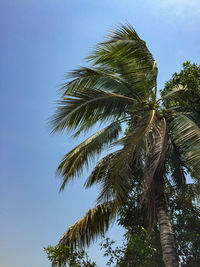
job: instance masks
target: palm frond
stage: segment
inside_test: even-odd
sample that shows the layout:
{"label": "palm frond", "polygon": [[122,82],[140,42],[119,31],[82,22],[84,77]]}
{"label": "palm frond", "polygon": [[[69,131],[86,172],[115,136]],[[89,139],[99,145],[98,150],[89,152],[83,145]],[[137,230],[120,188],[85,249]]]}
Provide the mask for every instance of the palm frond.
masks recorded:
{"label": "palm frond", "polygon": [[92,209],[89,209],[83,218],[77,221],[76,223],[69,227],[67,231],[65,232],[60,241],[60,244],[64,244],[69,246],[72,247],[77,247],[75,246],[82,247],[87,246],[99,236],[103,236],[108,229],[111,222],[115,220],[117,212],[117,208],[114,202],[111,201],[98,205]]}
{"label": "palm frond", "polygon": [[[125,47],[131,55],[134,55],[134,57],[142,66],[142,62],[145,66],[148,66],[148,69],[152,70],[153,67],[155,67],[155,61],[152,55],[148,49],[146,45],[145,41],[141,40],[140,38],[134,29],[130,24],[126,24],[128,25],[122,25],[117,28],[112,34],[111,32],[109,43],[120,44],[124,45],[124,49]],[[140,50],[138,51],[130,51],[126,48],[135,48],[135,50]],[[128,46],[131,45],[133,46]]]}
{"label": "palm frond", "polygon": [[107,68],[93,67],[94,68],[82,67],[80,68],[68,73],[66,77],[68,79],[72,79],[71,81],[64,83],[60,90],[63,92],[63,96],[67,95],[73,91],[79,90],[80,88],[84,89],[85,88],[91,88],[114,92],[115,93],[127,96],[129,96],[131,91],[130,86],[127,82],[127,81],[123,79],[118,74]]}
{"label": "palm frond", "polygon": [[131,164],[136,158],[139,162],[141,157],[144,150],[144,146],[145,146],[147,142],[146,142],[148,135],[151,131],[154,126],[154,125],[156,118],[156,114],[155,110],[152,110],[148,115],[141,118],[138,122],[133,128],[133,130],[126,136],[116,141],[113,145],[123,145],[120,155],[117,159],[115,165],[115,171],[113,175],[117,173],[124,164]]}
{"label": "palm frond", "polygon": [[167,154],[167,160],[170,167],[170,171],[169,175],[170,175],[169,179],[173,179],[172,180],[177,187],[182,188],[186,185],[186,174],[184,162],[183,162],[179,151],[177,147],[173,142],[172,140],[169,140],[169,142]]}
{"label": "palm frond", "polygon": [[135,61],[135,59],[131,57],[131,54],[128,58],[126,49],[123,49],[112,44],[104,44],[103,46],[99,46],[94,53],[96,55],[91,57],[94,59],[96,57],[97,59],[94,64],[98,64],[103,68],[108,68],[112,69],[117,73],[119,77],[127,82],[129,86],[132,95],[138,94],[140,97],[144,99],[148,98],[151,93],[151,89],[155,86],[155,78],[150,71],[149,75],[145,67],[139,66],[139,62]]}
{"label": "palm frond", "polygon": [[130,189],[130,182],[133,177],[133,170],[137,168],[142,164],[144,149],[143,144],[152,128],[156,119],[156,113],[153,109],[148,116],[140,120],[131,133],[127,136],[114,143],[116,145],[123,145],[123,148],[115,152],[115,154],[108,155],[108,158],[105,157],[96,167],[94,171],[87,182],[89,186],[95,182],[100,183],[101,187],[101,191],[99,196],[97,200],[99,202],[111,199],[114,197],[121,204],[127,196]]}
{"label": "palm frond", "polygon": [[173,119],[170,124],[170,134],[173,141],[178,148],[182,157],[182,159],[185,164],[190,172],[193,178],[194,178],[200,182],[200,129],[195,123],[186,116],[182,114],[177,113]]}
{"label": "palm frond", "polygon": [[[141,40],[131,25],[122,25],[115,30],[104,43],[99,44],[94,52],[87,59],[95,65],[112,69],[122,77],[130,83],[132,91],[140,91],[144,98],[144,93],[148,95],[148,96],[152,94],[151,88],[155,86],[157,75],[157,68],[156,63],[143,40]],[[144,87],[146,87],[146,93],[144,88]]]}
{"label": "palm frond", "polygon": [[[138,69],[140,69],[144,70],[144,67],[145,68],[151,71],[153,70],[156,71],[156,76],[157,74],[157,68],[155,65],[155,61],[152,55],[149,51],[144,41],[140,39],[133,27],[129,24],[125,25],[122,25],[118,27],[108,36],[107,40],[99,45],[99,48],[105,46],[109,51],[109,45],[111,50],[113,47],[113,53],[115,52],[117,54],[117,48],[121,48],[119,50],[119,54],[122,52],[126,59],[131,57],[131,60],[136,60],[134,61],[138,63]],[[101,53],[95,53],[92,55],[88,57],[88,59],[96,64],[107,62],[107,55],[105,52],[104,54],[99,51]],[[114,50],[115,47],[115,51]]]}
{"label": "palm frond", "polygon": [[85,184],[86,187],[90,187],[94,184],[98,184],[99,185],[101,190],[99,195],[97,199],[97,203],[101,203],[103,201],[108,201],[113,199],[120,204],[124,202],[126,199],[130,190],[130,182],[133,177],[133,168],[129,168],[131,167],[127,164],[124,164],[120,170],[116,175],[112,175],[115,170],[115,163],[118,157],[120,156],[121,150],[109,154],[99,161],[96,166],[87,180]]}
{"label": "palm frond", "polygon": [[126,136],[114,143],[114,145],[118,145],[129,146],[130,144],[134,146],[138,146],[145,136],[147,136],[152,129],[154,125],[156,118],[156,111],[154,110],[152,110],[142,117],[140,119],[133,127],[132,131]]}
{"label": "palm frond", "polygon": [[128,136],[122,138],[114,143],[112,145],[122,145],[123,148],[115,152],[108,155],[101,160],[94,169],[94,170],[86,182],[86,187],[89,187],[95,183],[100,184],[101,191],[97,200],[98,202],[107,201],[113,198],[115,198],[119,203],[123,203],[124,199],[126,199],[130,190],[131,183],[130,182],[134,175],[133,171],[139,167],[142,163],[144,150],[144,146],[146,142],[147,137],[152,130],[153,127],[156,120],[156,113],[154,109],[151,112],[140,120],[133,129]]}
{"label": "palm frond", "polygon": [[200,113],[195,111],[196,112],[192,111],[194,112],[189,112],[187,113],[187,117],[189,117],[200,129],[200,118],[199,120],[200,116]]}
{"label": "palm frond", "polygon": [[159,97],[158,101],[169,98],[170,99],[176,100],[174,99],[180,99],[181,95],[181,92],[188,90],[187,89],[185,86],[184,88],[181,84],[175,87],[168,93],[164,95],[160,98]]}
{"label": "palm frond", "polygon": [[88,88],[84,90],[78,90],[69,94],[69,97],[65,97],[60,101],[58,103],[59,105],[55,114],[51,119],[52,133],[63,132],[66,128],[75,130],[76,128],[80,128],[86,125],[86,128],[90,124],[94,123],[95,124],[101,115],[101,121],[106,120],[113,118],[117,119],[123,116],[126,112],[134,103],[134,99],[116,94],[100,90],[96,90]]}
{"label": "palm frond", "polygon": [[63,180],[60,191],[61,190],[63,190],[66,184],[69,180],[69,179],[73,179],[76,175],[80,174],[83,169],[84,165],[88,166],[88,163],[90,159],[95,159],[93,158],[97,155],[107,146],[114,140],[118,137],[118,135],[121,130],[121,126],[119,122],[114,122],[105,128],[101,130],[93,135],[76,147],[73,150],[66,154],[61,163],[58,167],[57,172],[57,174],[61,176]]}
{"label": "palm frond", "polygon": [[190,183],[185,185],[184,190],[182,190],[182,197],[187,199],[189,202],[190,200],[191,206],[194,204],[194,201],[199,204],[200,202],[200,183]]}
{"label": "palm frond", "polygon": [[119,152],[120,151],[116,151],[116,152],[111,153],[103,157],[96,165],[92,172],[88,178],[85,183],[85,187],[88,188],[96,184],[100,183],[103,178],[104,180],[104,177],[110,170],[109,166],[111,165],[112,167],[112,162],[115,157],[116,157]]}
{"label": "palm frond", "polygon": [[[86,122],[82,125],[78,127],[78,130],[73,133],[72,137],[74,138],[78,137],[82,132],[84,135],[85,136],[89,131],[89,129],[90,131],[92,127],[93,128],[96,124],[100,122],[102,118],[102,115],[100,114],[96,114],[96,117],[93,118],[93,120],[84,121]],[[120,121],[122,120],[117,120]],[[102,123],[103,125],[103,120]],[[101,123],[100,124],[101,126]]]}

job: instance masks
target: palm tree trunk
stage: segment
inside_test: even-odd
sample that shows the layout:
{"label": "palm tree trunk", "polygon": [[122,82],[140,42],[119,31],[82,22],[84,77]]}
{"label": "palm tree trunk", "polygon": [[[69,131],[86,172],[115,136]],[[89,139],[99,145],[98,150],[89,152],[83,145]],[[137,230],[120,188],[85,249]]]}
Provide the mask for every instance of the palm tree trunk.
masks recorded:
{"label": "palm tree trunk", "polygon": [[156,203],[157,215],[158,222],[160,230],[160,237],[162,249],[163,257],[164,262],[166,267],[178,267],[179,265],[179,261],[176,249],[174,236],[171,223],[170,218],[168,211],[168,206],[163,184],[159,186]]}

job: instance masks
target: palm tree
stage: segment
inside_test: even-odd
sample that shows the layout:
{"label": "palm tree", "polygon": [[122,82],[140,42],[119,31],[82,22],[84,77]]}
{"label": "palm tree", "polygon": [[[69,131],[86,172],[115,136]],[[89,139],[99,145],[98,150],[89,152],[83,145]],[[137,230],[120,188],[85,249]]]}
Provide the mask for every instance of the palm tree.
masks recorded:
{"label": "palm tree", "polygon": [[[74,137],[89,130],[97,123],[106,123],[106,127],[91,136],[65,155],[57,170],[62,179],[62,184],[60,190],[64,189],[69,180],[79,177],[84,167],[105,149],[111,146],[116,148],[115,152],[108,154],[99,161],[85,183],[86,188],[98,183],[100,190],[96,205],[93,209],[88,210],[84,217],[68,228],[60,240],[60,244],[65,244],[72,247],[82,247],[87,246],[100,235],[104,235],[110,224],[116,217],[120,208],[125,203],[134,183],[139,183],[142,189],[139,202],[146,207],[150,230],[156,221],[159,225],[161,242],[165,267],[179,266],[175,242],[168,211],[167,196],[165,190],[165,183],[171,178],[166,175],[166,167],[174,169],[173,163],[176,167],[175,182],[181,185],[186,183],[183,173],[185,168],[193,177],[197,178],[200,172],[200,130],[188,115],[173,108],[164,109],[161,103],[163,98],[177,98],[185,88],[179,87],[157,100],[157,65],[145,42],[141,40],[130,24],[118,26],[104,42],[99,44],[94,51],[87,59],[91,67],[82,67],[68,74],[70,80],[62,86],[62,98],[58,104],[57,110],[51,121],[52,133],[62,133],[65,129],[74,131]],[[129,126],[128,133],[124,136],[119,136],[126,122]],[[173,162],[169,160],[172,154],[176,156]]]}

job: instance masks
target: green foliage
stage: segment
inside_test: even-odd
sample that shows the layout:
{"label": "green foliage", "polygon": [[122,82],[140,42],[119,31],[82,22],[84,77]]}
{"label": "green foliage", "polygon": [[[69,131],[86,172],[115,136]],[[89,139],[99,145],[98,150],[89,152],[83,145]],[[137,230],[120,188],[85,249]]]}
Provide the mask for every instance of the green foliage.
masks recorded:
{"label": "green foliage", "polygon": [[151,235],[145,228],[141,227],[139,232],[131,233],[127,233],[129,234],[129,238],[127,243],[126,248],[124,255],[119,264],[119,267],[134,266],[138,267],[142,266],[147,267],[160,267],[164,266],[162,262],[158,264],[156,261],[157,251],[157,250],[152,241],[153,232]]}
{"label": "green foliage", "polygon": [[[200,209],[197,203],[194,201],[196,196],[195,190],[195,186],[191,184],[186,185],[181,189],[173,185],[169,184],[166,187],[171,218],[172,218],[172,226],[174,231],[178,254],[179,255],[182,267],[191,266],[198,266],[200,258],[200,237],[199,233],[200,229]],[[123,247],[123,254],[120,258],[120,261],[127,259],[126,265],[128,266],[129,259],[134,259],[131,266],[136,266],[137,260],[136,256],[138,255],[138,261],[144,261],[140,266],[149,266],[144,264],[145,261],[150,261],[153,265],[151,266],[163,266],[162,255],[162,251],[160,241],[158,225],[156,224],[152,232],[150,233],[146,230],[148,225],[145,216],[145,204],[140,208],[138,204],[137,192],[132,192],[129,197],[126,204],[120,209],[120,214],[118,222],[119,224],[127,229],[127,233],[129,238],[127,243]]]}
{"label": "green foliage", "polygon": [[163,103],[166,108],[177,107],[180,111],[187,112],[194,112],[200,114],[200,104],[199,106],[200,100],[200,65],[192,64],[188,61],[187,61],[183,63],[183,69],[179,72],[181,73],[174,73],[171,79],[166,83],[164,88],[161,92],[161,96],[163,97],[171,92],[173,92],[174,88],[176,88],[181,86],[186,90],[181,90],[176,93],[171,95],[173,97],[165,98],[163,99]]}
{"label": "green foliage", "polygon": [[96,267],[97,265],[89,259],[89,258],[86,252],[83,250],[72,251],[68,246],[59,244],[54,247],[53,246],[49,246],[46,248],[44,248],[45,251],[49,260],[52,264],[52,267],[57,267],[55,266],[62,267],[67,267],[65,266],[74,267]]}
{"label": "green foliage", "polygon": [[119,247],[113,248],[113,246],[115,243],[115,241],[111,240],[109,239],[111,238],[105,238],[100,244],[101,250],[104,250],[104,256],[109,258],[106,264],[108,266],[113,266],[118,264],[123,256],[124,252],[125,252],[124,247]]}
{"label": "green foliage", "polygon": [[140,226],[140,232],[131,233],[128,229],[125,235],[125,240],[122,246],[118,247],[113,247],[115,242],[107,238],[102,242],[100,244],[102,250],[105,250],[104,255],[109,258],[106,266],[124,267],[128,266],[133,267],[131,266],[140,267],[164,267],[162,260],[159,264],[156,260],[157,255],[157,251],[152,242],[152,237],[146,229]]}
{"label": "green foliage", "polygon": [[[164,264],[162,258],[162,251],[160,242],[159,231],[157,224],[156,223],[152,231],[148,231],[148,218],[146,217],[148,206],[146,202],[141,205],[141,199],[138,198],[138,191],[142,190],[141,186],[138,184],[135,189],[130,194],[125,205],[120,209],[119,214],[118,224],[126,228],[127,230],[125,235],[127,241],[124,246],[124,254],[121,260],[122,265],[118,265],[121,267],[128,266],[136,266],[140,267],[144,266],[148,267],[149,266],[161,267],[165,265]],[[130,260],[130,265],[128,264]]]}
{"label": "green foliage", "polygon": [[198,178],[200,174],[200,128],[191,120],[186,116],[185,115],[177,114],[174,118],[169,125],[169,129],[170,129],[169,133],[174,144],[178,147],[181,152],[182,156],[182,158],[181,158],[190,171],[191,176],[198,179]]}
{"label": "green foliage", "polygon": [[[162,259],[162,250],[160,242],[159,231],[158,225],[156,224],[150,233],[147,229],[147,221],[145,217],[145,205],[143,205],[141,209],[138,205],[137,193],[132,192],[129,197],[126,204],[121,208],[118,223],[126,229],[125,240],[122,246],[118,247],[114,247],[115,242],[106,238],[101,244],[101,249],[105,250],[104,255],[109,258],[107,264],[108,266],[123,267],[127,266],[150,267],[164,267],[164,263]],[[200,209],[197,204],[193,201],[195,198],[194,185],[186,185],[182,190],[173,186],[168,183],[167,190],[168,200],[172,222],[172,227],[173,227],[176,240],[177,249],[180,260],[180,267],[195,267],[199,266],[200,260]]]}
{"label": "green foliage", "polygon": [[169,190],[169,205],[171,213],[172,221],[173,228],[176,240],[178,253],[181,260],[182,266],[199,266],[200,260],[200,237],[199,233],[200,229],[200,209],[198,203],[194,201],[196,196],[195,189],[194,185],[190,184],[182,188],[182,190],[178,190],[173,187]]}
{"label": "green foliage", "polygon": [[[197,182],[200,174],[199,164],[200,146],[199,148],[200,132],[199,128],[200,124],[200,76],[200,65],[192,64],[188,61],[183,63],[183,67],[180,73],[175,73],[170,80],[166,83],[164,88],[161,92],[163,100],[163,104],[166,109],[172,109],[172,112],[168,113],[167,117],[169,124],[169,134],[172,142],[170,145],[173,149],[173,153],[168,156],[168,165],[175,169],[172,173],[174,180],[179,181],[176,179],[180,177],[179,182],[185,180],[184,175],[184,168]],[[174,91],[178,86],[181,90]],[[180,111],[175,113],[173,110]],[[173,163],[170,157],[173,158]],[[175,165],[180,167],[178,169]]]}

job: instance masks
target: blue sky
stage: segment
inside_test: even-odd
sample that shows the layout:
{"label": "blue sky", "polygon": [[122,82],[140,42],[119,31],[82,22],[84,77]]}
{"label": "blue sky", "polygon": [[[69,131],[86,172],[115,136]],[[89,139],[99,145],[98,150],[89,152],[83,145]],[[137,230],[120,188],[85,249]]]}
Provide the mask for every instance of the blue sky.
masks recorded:
{"label": "blue sky", "polygon": [[[162,1],[138,0],[51,0],[0,0],[0,28],[1,34],[0,51],[1,55],[0,68],[0,97],[1,101],[0,110],[1,123],[0,138],[1,145],[0,160],[0,169],[1,173],[0,190],[0,266],[7,267],[46,267],[51,266],[41,248],[50,244],[55,245],[68,226],[84,215],[87,209],[93,207],[97,193],[96,188],[84,191],[82,187],[88,171],[85,170],[81,178],[68,186],[62,194],[58,194],[60,183],[55,177],[55,170],[63,155],[78,143],[82,141],[83,136],[77,140],[70,139],[70,135],[50,136],[47,124],[47,118],[55,111],[55,102],[58,98],[57,90],[63,81],[66,72],[85,64],[83,59],[92,49],[108,32],[115,25],[129,21],[144,40],[157,61],[159,70],[158,83],[160,89],[174,72],[180,70],[182,62],[186,60],[200,64],[200,6],[198,0],[166,0]],[[105,266],[105,261],[99,251],[99,247],[94,245],[90,250],[90,255],[101,267]],[[110,233],[111,237],[120,241],[123,231],[119,228],[114,226]]]}

